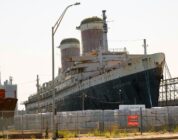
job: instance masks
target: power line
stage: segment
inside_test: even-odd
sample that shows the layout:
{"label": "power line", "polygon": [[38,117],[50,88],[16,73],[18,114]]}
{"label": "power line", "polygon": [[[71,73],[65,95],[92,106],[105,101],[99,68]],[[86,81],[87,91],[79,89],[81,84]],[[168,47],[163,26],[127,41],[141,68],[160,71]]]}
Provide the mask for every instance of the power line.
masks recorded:
{"label": "power line", "polygon": [[29,81],[18,83],[18,85],[22,85],[27,84],[35,83],[35,80],[31,81]]}
{"label": "power line", "polygon": [[132,40],[107,40],[109,41],[113,42],[111,41],[116,42],[134,42],[143,41],[143,39],[136,39]]}

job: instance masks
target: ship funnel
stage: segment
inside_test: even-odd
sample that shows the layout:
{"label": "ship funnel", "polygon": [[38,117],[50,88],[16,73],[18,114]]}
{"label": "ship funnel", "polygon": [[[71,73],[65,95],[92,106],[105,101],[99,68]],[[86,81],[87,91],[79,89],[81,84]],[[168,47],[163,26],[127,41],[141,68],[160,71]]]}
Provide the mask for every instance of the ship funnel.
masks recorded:
{"label": "ship funnel", "polygon": [[83,47],[82,54],[85,55],[85,54],[90,52],[94,50],[99,50],[102,45],[103,47],[103,20],[101,18],[95,17],[90,17],[92,18],[87,18],[83,20],[78,28],[79,29],[81,30],[82,45]]}
{"label": "ship funnel", "polygon": [[59,48],[61,49],[61,58],[62,68],[62,72],[64,72],[68,69],[67,68],[71,67],[74,63],[75,62],[71,62],[69,59],[72,57],[76,56],[80,56],[80,47],[79,40],[74,38],[66,38],[68,39],[63,39],[60,44]]}

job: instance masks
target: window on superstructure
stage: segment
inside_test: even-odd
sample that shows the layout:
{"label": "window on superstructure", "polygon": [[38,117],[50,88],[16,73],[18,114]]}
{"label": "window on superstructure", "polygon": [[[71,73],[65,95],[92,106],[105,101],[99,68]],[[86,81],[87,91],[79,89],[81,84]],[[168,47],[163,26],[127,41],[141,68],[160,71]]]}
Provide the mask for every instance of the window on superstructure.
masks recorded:
{"label": "window on superstructure", "polygon": [[78,73],[81,73],[85,70],[83,68],[78,68]]}
{"label": "window on superstructure", "polygon": [[133,64],[130,62],[127,64],[130,66]]}

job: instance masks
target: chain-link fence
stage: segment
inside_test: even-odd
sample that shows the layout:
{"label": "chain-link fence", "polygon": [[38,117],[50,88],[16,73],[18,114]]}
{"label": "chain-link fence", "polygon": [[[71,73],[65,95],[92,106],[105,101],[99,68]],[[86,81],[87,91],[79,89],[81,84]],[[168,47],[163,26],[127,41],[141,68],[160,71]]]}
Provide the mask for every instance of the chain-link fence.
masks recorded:
{"label": "chain-link fence", "polygon": [[[173,131],[178,129],[178,106],[174,106],[170,107],[158,107],[150,109],[146,109],[124,110],[88,110],[80,111],[62,112],[58,112],[55,118],[55,126],[56,130],[72,131],[78,134],[91,132],[96,130],[100,132],[108,131],[112,132],[113,130],[131,132],[129,131],[135,130],[143,132],[148,131],[158,131],[160,130]],[[32,114],[26,114],[24,111],[17,115],[13,112],[7,111],[0,111],[0,135],[6,136],[10,133],[17,132],[20,134],[22,134],[30,132],[30,133],[47,134],[47,132],[52,132],[53,128],[52,121],[54,115],[50,112],[46,113]]]}
{"label": "chain-link fence", "polygon": [[[96,130],[103,131],[108,130],[110,131],[114,129],[120,129],[129,130],[133,128],[135,129],[135,128],[142,131],[148,131],[153,130],[153,131],[166,129],[166,130],[170,131],[174,129],[178,123],[178,106],[173,106],[175,107],[160,107],[149,109],[126,110],[88,110],[82,111],[62,112],[58,112],[56,116],[55,117],[56,126],[55,126],[57,130],[64,130],[82,132],[87,132],[98,129]],[[14,128],[17,130],[27,130],[40,131],[44,132],[46,130],[52,130],[53,126],[52,125],[52,120],[53,116],[52,113],[41,113],[37,114],[24,114],[15,116],[14,120]],[[127,119],[130,118],[127,116],[137,116],[137,118],[132,120]],[[130,124],[129,120],[130,122],[131,120],[131,126]]]}
{"label": "chain-link fence", "polygon": [[9,129],[12,129],[14,122],[14,112],[12,111],[0,111],[0,129],[1,131]]}
{"label": "chain-link fence", "polygon": [[15,129],[14,126],[14,111],[0,111],[0,138],[2,138],[7,132],[7,130],[14,130]]}

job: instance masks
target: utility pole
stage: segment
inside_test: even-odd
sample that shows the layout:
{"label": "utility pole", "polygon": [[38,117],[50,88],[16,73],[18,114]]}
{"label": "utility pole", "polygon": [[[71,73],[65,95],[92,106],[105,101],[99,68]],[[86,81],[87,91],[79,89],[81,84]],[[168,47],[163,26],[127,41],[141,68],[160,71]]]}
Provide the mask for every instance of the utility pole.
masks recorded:
{"label": "utility pole", "polygon": [[[152,101],[151,97],[150,84],[149,75],[147,71],[145,71],[145,76],[147,87],[149,100],[150,102],[150,107],[152,107]],[[144,49],[144,53],[146,60],[144,63],[146,63],[144,65],[144,69],[147,70],[148,66],[147,52],[147,48],[146,39],[143,39],[144,44],[143,45]]]}
{"label": "utility pole", "polygon": [[56,22],[52,27],[52,110],[53,114],[52,119],[53,135],[53,138],[51,139],[56,140],[56,124],[55,120],[56,112],[55,97],[55,65],[54,61],[55,63],[54,54],[54,36],[64,16],[66,12],[69,8],[73,6],[80,5],[79,1],[78,3],[77,1],[76,3],[69,5],[65,8],[61,15]]}

